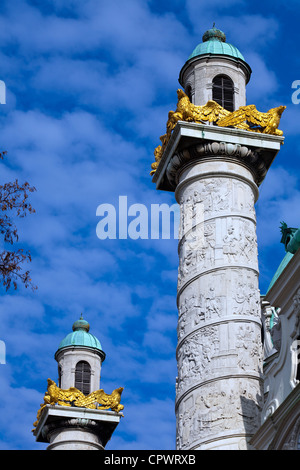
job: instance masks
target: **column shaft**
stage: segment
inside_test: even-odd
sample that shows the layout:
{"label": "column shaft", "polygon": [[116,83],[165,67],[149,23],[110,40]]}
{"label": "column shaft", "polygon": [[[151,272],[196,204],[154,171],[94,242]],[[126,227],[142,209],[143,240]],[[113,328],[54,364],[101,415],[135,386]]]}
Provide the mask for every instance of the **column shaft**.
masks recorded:
{"label": "column shaft", "polygon": [[258,427],[261,404],[261,330],[255,209],[254,204],[258,196],[258,190],[251,172],[247,167],[227,155],[216,157],[210,156],[186,166],[180,171],[175,195],[181,210],[179,245],[178,302],[178,339],[177,354],[178,374],[176,395],[177,449],[246,449],[248,441]]}

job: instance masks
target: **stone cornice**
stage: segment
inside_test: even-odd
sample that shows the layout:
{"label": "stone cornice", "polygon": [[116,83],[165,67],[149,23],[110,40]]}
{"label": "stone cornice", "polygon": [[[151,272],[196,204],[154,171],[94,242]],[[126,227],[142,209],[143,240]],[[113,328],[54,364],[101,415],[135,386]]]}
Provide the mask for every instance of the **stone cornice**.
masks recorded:
{"label": "stone cornice", "polygon": [[75,407],[68,407],[57,405],[47,405],[43,411],[39,422],[34,432],[35,435],[38,442],[49,442],[51,433],[59,428],[80,428],[88,430],[96,434],[101,436],[101,441],[105,447],[114,430],[117,426],[121,418],[122,414],[108,410],[90,409]]}
{"label": "stone cornice", "polygon": [[283,137],[253,132],[232,128],[226,128],[210,125],[179,121],[173,131],[172,135],[152,180],[156,184],[156,188],[161,190],[174,191],[176,187],[176,173],[185,165],[192,161],[213,157],[221,160],[225,158],[233,160],[237,163],[248,167],[254,174],[254,179],[258,187],[263,180],[272,162],[277,154],[284,139]]}
{"label": "stone cornice", "polygon": [[[250,170],[257,185],[262,181],[267,172],[264,162],[259,158],[259,154],[248,147],[237,144],[222,142],[209,141],[209,142],[193,145],[183,150],[178,150],[173,156],[166,170],[166,174],[169,182],[172,186],[176,187],[179,182],[180,170],[187,165],[193,165],[198,160],[216,160],[233,162],[249,169]],[[222,171],[219,169],[215,169],[215,176],[222,176]],[[210,170],[209,176],[214,176]],[[223,176],[228,176],[227,171]],[[235,176],[239,177],[238,172]]]}
{"label": "stone cornice", "polygon": [[184,76],[187,70],[192,66],[201,62],[207,63],[209,61],[211,62],[215,60],[219,63],[226,61],[235,65],[235,67],[241,67],[245,73],[246,79],[246,85],[249,81],[251,76],[252,71],[250,66],[245,61],[240,58],[233,57],[225,54],[215,54],[207,53],[200,56],[196,56],[188,60],[182,68],[180,72],[178,80],[181,86],[183,86],[184,80]]}

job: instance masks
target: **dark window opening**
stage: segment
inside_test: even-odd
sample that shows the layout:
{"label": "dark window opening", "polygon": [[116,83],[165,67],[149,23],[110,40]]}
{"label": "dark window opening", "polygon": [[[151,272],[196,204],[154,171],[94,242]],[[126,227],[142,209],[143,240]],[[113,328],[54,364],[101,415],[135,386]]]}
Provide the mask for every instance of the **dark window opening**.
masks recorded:
{"label": "dark window opening", "polygon": [[58,365],[58,387],[61,388],[61,371],[62,373],[61,365]]}
{"label": "dark window opening", "polygon": [[192,103],[192,89],[191,85],[188,85],[186,89],[186,94],[188,97],[191,103]]}
{"label": "dark window opening", "polygon": [[77,363],[75,371],[75,388],[79,389],[79,390],[87,396],[90,392],[90,388],[91,370],[90,366],[87,362],[83,361],[81,361]]}
{"label": "dark window opening", "polygon": [[228,77],[224,75],[218,75],[213,79],[212,98],[215,101],[228,111],[233,112],[234,110],[234,86],[232,80]]}

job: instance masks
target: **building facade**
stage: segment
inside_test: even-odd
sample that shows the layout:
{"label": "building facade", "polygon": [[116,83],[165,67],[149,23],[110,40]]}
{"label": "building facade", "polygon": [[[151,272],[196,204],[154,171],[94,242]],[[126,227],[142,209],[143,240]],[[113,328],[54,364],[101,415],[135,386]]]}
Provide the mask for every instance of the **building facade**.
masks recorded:
{"label": "building facade", "polygon": [[289,228],[283,223],[281,240],[285,247],[286,253],[273,278],[266,294],[261,298],[264,342],[264,404],[261,415],[261,425],[252,440],[254,447],[259,450],[300,450],[300,368],[299,364],[300,354],[300,244],[300,230]]}

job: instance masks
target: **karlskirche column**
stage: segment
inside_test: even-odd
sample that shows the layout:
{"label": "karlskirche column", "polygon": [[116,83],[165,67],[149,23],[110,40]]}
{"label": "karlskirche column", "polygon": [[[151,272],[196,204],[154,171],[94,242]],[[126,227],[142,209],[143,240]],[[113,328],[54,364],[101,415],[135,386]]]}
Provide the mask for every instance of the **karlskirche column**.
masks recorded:
{"label": "karlskirche column", "polygon": [[[251,70],[238,50],[225,42],[225,34],[214,28],[203,35],[204,41],[182,70],[180,78],[186,92],[178,89],[178,103],[175,113],[170,111],[166,135],[161,137],[162,145],[155,150],[156,161],[152,166],[153,181],[158,189],[173,191],[180,207],[179,260],[177,301],[178,305],[178,343],[176,352],[178,368],[175,405],[177,422],[176,447],[181,450],[198,449],[249,449],[248,442],[259,426],[262,402],[261,377],[262,369],[261,320],[256,231],[255,203],[258,197],[258,188],[265,176],[283,141],[282,132],[277,129],[283,106],[262,114],[240,101],[245,95],[245,86],[250,77]],[[199,102],[197,106],[190,101],[202,96],[209,99],[207,103]],[[278,120],[269,133],[267,127],[275,114]],[[256,121],[255,132],[250,120]],[[205,87],[203,94],[197,87]],[[236,109],[235,102],[243,105]],[[228,90],[232,81],[231,95]],[[238,89],[239,99],[235,98]]]}
{"label": "karlskirche column", "polygon": [[[178,435],[177,444],[179,449],[201,447],[245,447],[245,438],[254,432],[259,423],[261,359],[261,338],[260,301],[258,285],[258,269],[254,203],[257,197],[257,189],[250,171],[230,154],[235,150],[232,144],[214,142],[189,148],[189,152],[204,155],[202,159],[182,171],[176,190],[176,198],[181,207],[181,230],[179,244],[178,307],[179,314],[177,355],[178,373],[176,408],[178,427],[184,427],[183,435]],[[251,154],[251,150],[243,146],[243,151]]]}

